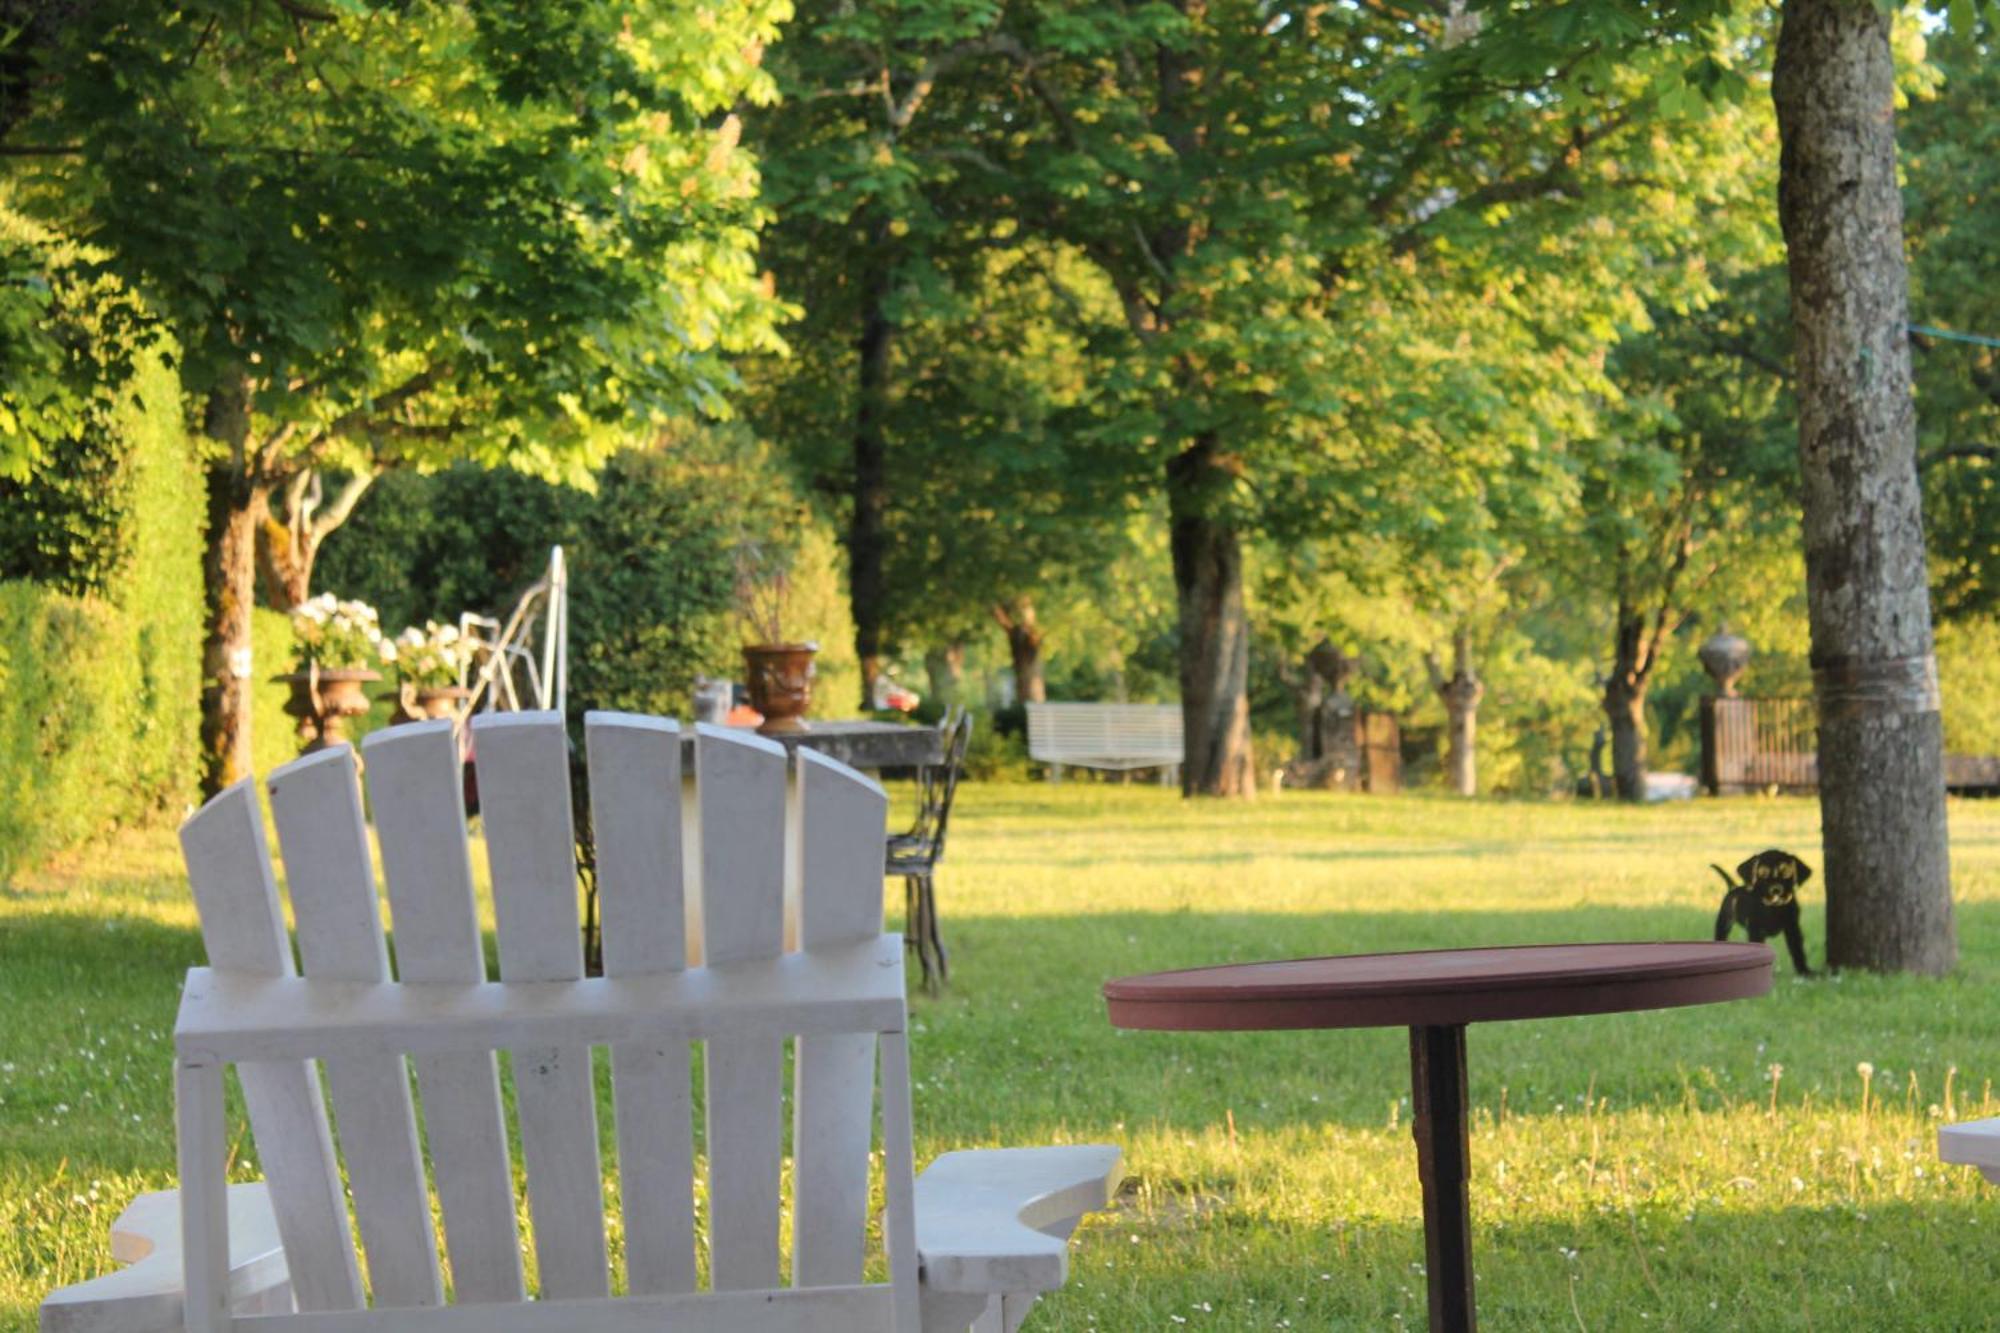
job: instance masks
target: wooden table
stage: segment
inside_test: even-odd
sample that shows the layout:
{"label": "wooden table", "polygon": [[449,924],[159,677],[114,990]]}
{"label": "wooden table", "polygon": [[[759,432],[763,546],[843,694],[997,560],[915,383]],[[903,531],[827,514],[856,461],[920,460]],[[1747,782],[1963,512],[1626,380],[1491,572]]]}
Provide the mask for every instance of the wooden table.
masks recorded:
{"label": "wooden table", "polygon": [[1413,1120],[1424,1209],[1431,1329],[1470,1332],[1476,1326],[1467,1185],[1469,1166],[1465,1027],[1473,1022],[1557,1017],[1693,1005],[1763,995],[1771,989],[1773,952],[1765,944],[1691,942],[1550,945],[1381,954],[1230,965],[1123,978],[1104,985],[1110,1020],[1117,1027],[1185,1031],[1256,1030],[1407,1026],[1410,1032]]}

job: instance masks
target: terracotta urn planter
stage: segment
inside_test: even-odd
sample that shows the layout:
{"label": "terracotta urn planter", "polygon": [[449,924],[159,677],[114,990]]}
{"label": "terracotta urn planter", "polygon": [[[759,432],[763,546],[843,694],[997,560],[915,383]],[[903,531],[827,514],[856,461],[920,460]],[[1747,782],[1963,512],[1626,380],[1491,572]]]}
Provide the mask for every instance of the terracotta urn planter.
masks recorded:
{"label": "terracotta urn planter", "polygon": [[303,753],[310,753],[343,741],[345,719],[366,714],[372,704],[365,687],[381,679],[381,673],[366,669],[314,669],[291,673],[275,678],[291,685],[291,698],[284,711],[298,719],[298,733]]}
{"label": "terracotta urn planter", "polygon": [[414,687],[403,683],[393,692],[378,696],[395,704],[391,725],[427,720],[456,718],[460,703],[471,696],[472,690],[461,686]]}
{"label": "terracotta urn planter", "polygon": [[452,685],[448,686],[420,688],[415,693],[417,716],[424,719],[452,718],[456,713],[459,703],[472,695],[467,687]]}
{"label": "terracotta urn planter", "polygon": [[766,718],[757,730],[768,736],[810,730],[804,716],[810,708],[812,682],[816,673],[814,658],[816,643],[746,645],[743,649],[751,706]]}

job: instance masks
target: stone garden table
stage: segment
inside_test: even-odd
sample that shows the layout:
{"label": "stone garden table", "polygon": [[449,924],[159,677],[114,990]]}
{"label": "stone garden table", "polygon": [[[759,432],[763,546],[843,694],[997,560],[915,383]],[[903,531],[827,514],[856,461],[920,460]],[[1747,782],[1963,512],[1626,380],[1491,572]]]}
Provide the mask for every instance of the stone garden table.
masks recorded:
{"label": "stone garden table", "polygon": [[1259,1030],[1407,1026],[1410,1032],[1413,1120],[1425,1221],[1430,1328],[1455,1332],[1476,1328],[1467,1183],[1469,1170],[1465,1028],[1475,1022],[1548,1018],[1694,1005],[1763,995],[1772,987],[1773,952],[1766,944],[1691,942],[1544,945],[1380,954],[1229,965],[1128,977],[1104,985],[1111,1023],[1124,1028],[1188,1031]]}

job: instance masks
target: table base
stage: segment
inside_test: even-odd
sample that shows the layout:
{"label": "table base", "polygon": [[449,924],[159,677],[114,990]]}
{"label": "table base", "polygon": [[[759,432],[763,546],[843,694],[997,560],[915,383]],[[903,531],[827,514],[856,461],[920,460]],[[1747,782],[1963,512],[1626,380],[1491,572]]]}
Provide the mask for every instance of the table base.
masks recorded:
{"label": "table base", "polygon": [[1410,1031],[1413,1121],[1424,1212],[1430,1328],[1435,1333],[1469,1333],[1477,1327],[1474,1304],[1468,1187],[1469,1147],[1465,1028],[1461,1026],[1411,1026]]}

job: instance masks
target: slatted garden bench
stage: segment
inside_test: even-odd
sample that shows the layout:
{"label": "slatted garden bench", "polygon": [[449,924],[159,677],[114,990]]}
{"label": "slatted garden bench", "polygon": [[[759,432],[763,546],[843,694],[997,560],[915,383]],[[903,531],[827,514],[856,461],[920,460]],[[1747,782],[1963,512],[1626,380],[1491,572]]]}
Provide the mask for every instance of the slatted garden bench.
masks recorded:
{"label": "slatted garden bench", "polygon": [[[389,728],[366,740],[368,792],[396,939],[392,978],[354,754],[343,744],[278,769],[267,785],[298,936],[295,968],[255,788],[247,780],[218,795],[181,829],[210,966],[189,972],[175,1033],[180,1191],[140,1197],[113,1228],[121,1271],[50,1295],[40,1311],[43,1333],[383,1333],[567,1333],[671,1328],[678,1333],[1012,1332],[1036,1296],[1063,1283],[1069,1231],[1117,1182],[1119,1151],[1107,1145],[949,1153],[914,1174],[903,943],[882,930],[885,797],[880,786],[830,759],[729,730],[699,726],[687,785],[678,726],[664,719],[592,713],[585,724],[606,975],[583,977],[566,732],[557,713],[484,714],[472,722],[499,949],[499,979],[486,973],[457,748],[448,720]],[[265,1182],[228,1185],[224,1069],[235,1064]],[[593,1050],[608,1047],[618,1188],[605,1191]],[[870,1190],[886,1201],[879,1248],[889,1281],[868,1282]],[[517,1224],[514,1142],[526,1169],[527,1229]],[[781,1271],[780,1228],[789,1178],[790,1280]],[[607,1197],[615,1199],[622,1263],[607,1244]],[[497,1052],[506,1051],[514,1114],[503,1096]],[[692,1057],[700,1053],[704,1104],[696,1113]],[[791,1169],[784,1169],[788,1065]],[[695,1177],[705,1161],[706,1202],[697,1209]]]}
{"label": "slatted garden bench", "polygon": [[1160,767],[1163,781],[1177,781],[1185,750],[1181,707],[1175,705],[1078,702],[1054,703],[1026,703],[1029,757],[1049,765],[1050,780],[1059,782],[1064,765],[1121,772]]}

